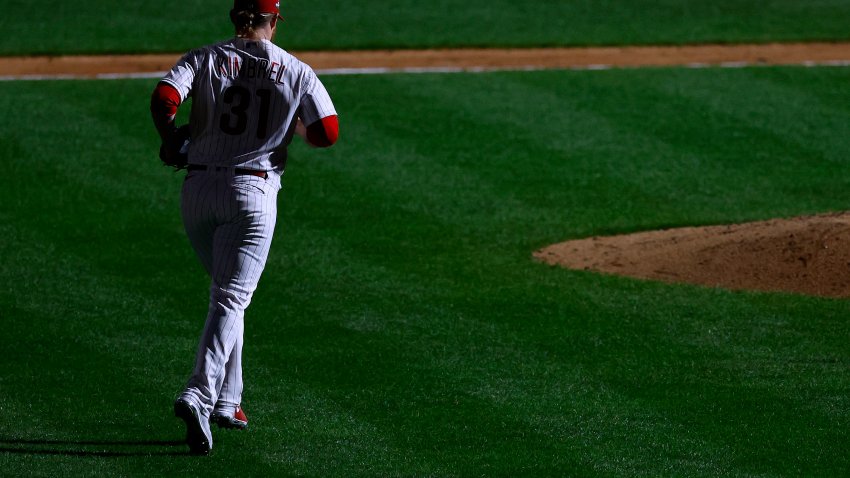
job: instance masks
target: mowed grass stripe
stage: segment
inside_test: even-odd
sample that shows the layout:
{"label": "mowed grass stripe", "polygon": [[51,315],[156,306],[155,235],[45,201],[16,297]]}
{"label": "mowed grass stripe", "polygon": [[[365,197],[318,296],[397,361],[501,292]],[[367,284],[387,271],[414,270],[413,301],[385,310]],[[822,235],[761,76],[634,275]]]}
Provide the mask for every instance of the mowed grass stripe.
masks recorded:
{"label": "mowed grass stripe", "polygon": [[[811,194],[809,190],[791,194],[800,184],[793,172],[805,171],[809,177],[807,185],[833,181],[842,168],[836,164],[813,164],[811,160],[829,151],[840,152],[842,139],[824,143],[805,139],[799,134],[789,134],[794,124],[812,113],[801,113],[796,105],[806,102],[802,83],[795,86],[801,93],[795,97],[789,90],[772,104],[764,103],[764,112],[757,114],[758,91],[766,86],[750,79],[746,70],[739,72],[717,73],[719,87],[713,89],[704,78],[701,85],[689,83],[698,76],[672,72],[676,79],[665,79],[658,75],[633,75],[635,88],[623,92],[623,85],[614,77],[600,75],[594,97],[597,101],[590,107],[618,124],[622,130],[618,137],[628,138],[627,144],[647,145],[628,153],[631,157],[621,166],[625,189],[624,200],[633,199],[641,188],[657,201],[658,210],[679,206],[683,200],[689,202],[697,201],[725,215],[726,220],[740,220],[789,214],[775,208],[785,203],[796,209],[791,214],[843,207],[836,196]],[[722,221],[714,211],[711,216],[694,219],[699,223]],[[671,221],[682,225],[694,220],[681,217]],[[728,187],[745,186],[736,194],[729,194]],[[682,163],[692,171],[671,169]],[[726,91],[735,90],[738,94],[731,98]],[[716,98],[724,95],[726,102],[719,103]],[[631,139],[635,136],[645,137],[645,141]],[[787,100],[784,108],[776,104]],[[762,174],[769,169],[773,171],[772,175]],[[751,111],[749,119],[742,111]],[[811,105],[818,112],[818,105]]]}
{"label": "mowed grass stripe", "polygon": [[[391,111],[384,114],[385,122],[422,126],[414,144],[401,144],[375,157],[388,164],[388,177],[407,177],[421,197],[420,206],[442,194],[461,193],[449,183],[467,184],[475,201],[469,210],[490,206],[499,215],[533,217],[532,211],[516,202],[563,210],[564,217],[579,213],[577,220],[561,220],[562,224],[587,225],[589,220],[598,219],[597,229],[569,233],[576,236],[609,231],[623,232],[617,223],[632,221],[647,201],[655,201],[653,212],[665,213],[666,218],[647,218],[641,228],[755,218],[839,208],[838,195],[814,195],[804,190],[784,201],[799,209],[784,211],[764,209],[763,202],[772,202],[771,177],[759,173],[767,168],[795,172],[811,170],[814,177],[832,179],[840,170],[840,165],[819,165],[812,169],[811,158],[827,154],[841,154],[845,135],[817,131],[816,141],[806,137],[796,139],[790,132],[806,133],[787,117],[810,118],[817,115],[838,118],[841,108],[817,104],[809,109],[823,113],[806,112],[802,105],[809,104],[804,83],[791,87],[801,94],[785,91],[771,108],[799,105],[776,120],[768,119],[776,113],[749,114],[754,123],[746,122],[746,111],[756,111],[762,101],[755,90],[766,87],[751,80],[751,72],[712,72],[704,75],[663,70],[629,75],[601,72],[588,74],[492,75],[481,78],[460,75],[428,79],[425,90],[405,89],[410,77],[401,78],[395,92],[385,79],[375,83],[378,90],[394,93],[372,99]],[[712,106],[724,92],[708,89],[698,83],[688,84],[698,78],[724,79],[718,88],[738,92],[736,101],[724,111]],[[743,175],[749,178],[747,202],[727,193],[728,185]],[[510,87],[522,92],[523,101],[510,107],[510,98],[488,102],[482,97],[499,98]],[[699,217],[686,217],[679,205],[683,199],[706,209]],[[443,171],[442,181],[432,184],[412,179],[428,170]],[[843,70],[800,73],[802,79],[844,75]],[[394,101],[416,104],[414,111],[392,112]],[[407,150],[415,148],[428,158],[406,161]],[[486,181],[503,181],[489,187],[491,201],[481,200]],[[792,174],[785,174],[787,188],[801,187]],[[512,85],[508,77],[531,84],[534,89]],[[474,176],[457,175],[464,164],[474,171]],[[465,108],[477,108],[483,113],[470,119]],[[621,217],[599,217],[600,209]],[[763,135],[756,148],[752,147],[754,135]],[[369,172],[377,187],[382,177]],[[559,227],[550,221],[538,229]],[[443,108],[432,104],[445,97]],[[354,117],[354,124],[367,123],[360,117]],[[731,209],[739,215],[721,217]],[[442,96],[434,93],[441,89],[451,92]],[[519,227],[536,227],[530,220]],[[475,138],[463,133],[476,130]],[[495,242],[497,231],[488,231]],[[586,209],[584,203],[601,206]],[[819,204],[805,205],[815,199]]]}
{"label": "mowed grass stripe", "polygon": [[[567,164],[587,168],[576,173],[580,178],[596,174],[618,183],[595,189],[619,197],[618,210],[650,201],[656,201],[656,211],[676,213],[682,199],[715,207],[710,216],[687,218],[680,215],[645,227],[696,222],[723,221],[716,215],[719,210],[730,220],[729,213],[763,214],[749,217],[770,217],[775,211],[758,212],[758,202],[771,202],[776,178],[761,173],[767,169],[775,170],[779,180],[788,179],[790,187],[797,187],[796,174],[803,171],[812,176],[809,183],[825,179],[829,181],[840,172],[840,165],[812,163],[813,158],[846,150],[844,136],[840,132],[844,126],[836,123],[843,107],[810,101],[803,81],[825,74],[839,79],[846,72],[822,70],[800,74],[800,83],[787,85],[773,97],[761,92],[770,86],[750,76],[754,74],[784,76],[783,70],[750,69],[697,75],[678,70],[639,72],[629,76],[629,85],[623,84],[623,76],[604,72],[595,73],[592,80],[570,85],[576,88],[572,93],[586,102],[581,111],[585,117],[605,119],[590,122],[596,127],[603,123],[617,127],[606,136],[613,145],[600,144],[588,151],[570,151],[568,143],[563,145],[570,156]],[[728,195],[728,187],[736,183],[736,178],[748,178],[752,201],[742,202],[740,195]],[[807,126],[802,121],[813,123],[819,114],[825,124],[831,117],[836,128],[819,130],[810,137],[806,137]],[[837,198],[828,194],[816,195],[803,192],[785,199],[790,203],[797,199],[801,207],[813,199],[821,201]],[[727,199],[737,200],[737,205],[716,204]],[[799,210],[805,212],[826,207],[822,204]],[[543,84],[542,77],[529,76],[529,81]],[[551,128],[547,133],[557,137],[557,128]],[[829,138],[827,131],[838,132]],[[605,138],[601,133],[592,138]],[[564,129],[576,128],[567,124]]]}
{"label": "mowed grass stripe", "polygon": [[[532,239],[536,232],[524,228],[540,227],[535,221],[548,221],[548,226],[563,222],[563,217],[552,213],[568,211],[574,202],[559,201],[560,196],[548,203],[539,198],[560,195],[565,189],[558,183],[555,191],[543,187],[533,188],[534,182],[549,178],[562,183],[571,177],[559,173],[566,170],[558,157],[552,154],[552,144],[562,140],[557,136],[542,137],[532,130],[537,122],[560,121],[568,107],[541,115],[527,114],[528,109],[540,110],[533,91],[511,83],[514,75],[430,75],[419,81],[414,76],[396,75],[374,79],[363,78],[359,81],[382,93],[372,96],[368,110],[355,102],[342,121],[351,125],[349,147],[364,137],[371,143],[365,148],[367,156],[358,155],[353,170],[346,161],[323,162],[320,168],[337,169],[341,176],[354,176],[363,180],[362,189],[389,189],[407,197],[402,207],[410,214],[431,217],[437,222],[429,231],[436,241],[419,240],[420,247],[442,247],[440,252],[472,254],[477,250],[485,254],[509,246],[517,261],[525,262],[530,246],[527,239],[521,244],[509,243],[523,236],[516,231],[525,230]],[[462,230],[463,242],[453,244],[438,239],[444,226]],[[501,96],[507,90],[523,99],[513,105],[509,97]],[[336,153],[342,160],[350,155],[343,145]],[[490,254],[485,260],[500,260],[504,254]],[[329,78],[331,88],[336,80]],[[546,166],[536,170],[532,165]],[[352,83],[340,82],[343,87]]]}
{"label": "mowed grass stripe", "polygon": [[[824,162],[844,165],[847,161],[846,152],[850,146],[850,139],[844,133],[847,129],[846,117],[850,111],[850,106],[846,103],[847,93],[841,86],[842,82],[850,81],[850,69],[818,69],[799,75],[795,69],[755,68],[730,72],[728,77],[736,81],[738,85],[733,86],[711,82],[697,76],[690,77],[687,86],[677,88],[674,94],[701,101],[704,105],[704,110],[733,116],[739,121],[776,137],[780,147],[775,151],[758,152],[764,155],[771,154],[774,167],[798,166],[797,173],[803,173],[803,166],[820,168]],[[719,139],[731,139],[731,145],[741,153],[741,138],[749,136],[745,130],[736,135]],[[795,161],[802,155],[807,155],[806,162]],[[659,84],[666,91],[671,91],[670,85]],[[833,80],[833,86],[825,87],[826,80]],[[796,121],[786,121],[786,116],[792,116]],[[821,88],[812,88],[812,84],[821,84]],[[786,150],[784,155],[775,153]],[[767,159],[758,155],[755,159]]]}
{"label": "mowed grass stripe", "polygon": [[[163,456],[123,458],[117,469],[133,472],[154,464],[165,473],[208,472],[226,463],[256,474],[282,469],[301,474],[348,475],[365,470],[389,474],[555,473],[568,469],[580,473],[708,475],[830,471],[847,466],[843,450],[847,417],[845,303],[773,294],[747,294],[651,283],[552,269],[532,262],[525,248],[563,222],[565,231],[594,231],[609,217],[622,217],[623,229],[645,227],[644,218],[657,218],[651,196],[629,195],[635,215],[610,212],[611,204],[581,201],[580,193],[610,182],[617,165],[637,172],[640,157],[616,154],[632,147],[664,150],[652,164],[673,182],[694,174],[676,164],[675,143],[640,131],[659,128],[648,115],[617,124],[618,98],[636,98],[629,105],[652,104],[687,85],[747,81],[712,70],[673,76],[661,70],[647,73],[611,72],[611,76],[560,72],[490,75],[484,81],[462,77],[333,78],[327,81],[343,115],[343,143],[326,153],[295,146],[281,201],[282,215],[271,261],[249,313],[245,353],[253,429],[245,435],[215,435],[220,453],[201,464]],[[79,295],[63,305],[60,292],[41,312],[46,326],[40,343],[62,342],[70,358],[96,354],[91,367],[72,366],[73,384],[107,389],[98,411],[106,415],[111,437],[138,438],[138,430],[156,430],[170,438],[170,394],[181,384],[193,351],[176,349],[195,340],[203,315],[206,282],[184,239],[176,209],[180,180],[155,164],[156,139],[146,123],[149,82],[45,84],[41,94],[59,104],[58,122],[44,114],[34,136],[7,121],[2,130],[16,133],[2,150],[14,152],[13,175],[3,180],[4,214],[12,219],[1,250],[26,251],[2,270]],[[587,155],[610,167],[595,172],[589,159],[576,176],[596,172],[601,178],[552,195],[584,216],[569,215],[537,198],[554,175],[570,173],[568,141],[551,125],[539,147],[523,133],[502,140],[500,124],[525,125],[514,117],[563,100],[569,102],[566,124],[574,137],[586,136]],[[27,308],[10,307],[21,358],[33,340],[26,311],[37,309],[42,289],[8,281],[3,302],[19,296]],[[110,129],[107,141],[97,132],[99,102],[121,93],[138,115]],[[26,368],[4,367],[3,382],[39,383],[30,376],[41,361],[51,377],[61,377],[60,369],[37,354]],[[79,396],[39,385],[43,397],[23,415],[43,413]],[[40,439],[49,434],[92,440],[92,434],[52,420],[47,431],[32,426],[25,439]],[[41,470],[81,470],[83,465],[61,454],[39,464]],[[818,73],[817,94],[829,97],[843,78]],[[812,74],[783,68],[777,84],[804,84]],[[488,154],[479,156],[462,142],[468,137],[491,139]],[[606,145],[611,132],[624,132],[620,146],[592,155],[592,144]],[[774,194],[772,207],[791,214],[798,206],[793,199]],[[704,200],[687,195],[674,210],[685,217]],[[135,183],[112,197],[124,165]],[[724,130],[729,113],[709,122],[707,137]],[[54,138],[40,143],[37,157],[21,147],[44,134]],[[506,92],[521,100],[516,107],[492,107]],[[64,136],[65,120],[82,112],[86,120]],[[4,103],[18,109],[16,94],[25,88],[7,87]],[[729,187],[730,200],[744,196],[739,185],[753,178],[743,177]],[[823,175],[815,183],[838,188],[842,178]],[[357,103],[363,89],[381,92],[369,103]],[[138,445],[120,450],[162,452],[170,448]],[[579,127],[583,119],[607,126],[594,138],[594,128]],[[65,147],[88,141],[104,143],[90,150]],[[103,377],[131,386],[134,393],[126,395]],[[22,394],[11,400],[4,386],[1,403],[26,402]],[[754,142],[776,139],[747,129]],[[680,115],[701,101],[685,98]],[[65,329],[64,316],[86,318]],[[159,312],[176,314],[173,323],[156,318]],[[466,103],[458,99],[474,91],[485,91]],[[14,454],[0,460],[22,469]],[[126,151],[118,147],[123,140],[139,142]],[[83,106],[94,90],[104,97]],[[500,190],[510,199],[499,212]],[[30,172],[39,175],[40,184],[25,181]],[[636,99],[647,88],[649,100]]]}
{"label": "mowed grass stripe", "polygon": [[[401,434],[396,438],[411,447],[423,438],[444,441],[456,436],[468,437],[454,429],[456,417],[439,415],[475,404],[475,409],[487,409],[486,402],[481,403],[466,391],[487,375],[486,366],[469,366],[476,363],[486,364],[495,356],[508,354],[531,367],[534,362],[504,328],[478,320],[471,320],[445,307],[445,298],[422,294],[421,289],[434,289],[427,279],[424,284],[413,283],[408,294],[396,294],[396,287],[412,280],[421,281],[412,270],[405,276],[388,271],[382,282],[394,284],[389,297],[393,305],[383,304],[384,313],[369,306],[376,298],[375,290],[359,278],[334,278],[331,273],[315,281],[315,287],[325,293],[340,288],[334,280],[341,280],[359,295],[354,303],[322,303],[323,311],[314,312],[309,308],[294,316],[273,327],[295,342],[270,345],[268,347],[292,352],[310,334],[329,336],[350,335],[358,346],[340,358],[332,349],[317,356],[313,340],[307,340],[307,349],[296,363],[308,363],[316,368],[295,367],[289,374],[314,380],[321,379],[326,388],[323,392],[352,402],[351,408],[369,410],[368,404],[376,398],[371,394],[357,399],[357,390],[366,384],[375,384],[384,390],[392,390],[394,399],[384,403],[389,409],[378,408],[378,416],[368,420],[392,418],[384,432],[390,435]],[[487,419],[495,415],[516,434],[530,440],[534,433],[520,423],[510,423],[510,410],[499,409],[472,421],[468,410],[462,415],[463,427],[476,427],[475,436],[486,437],[491,434]],[[323,240],[322,255],[341,262],[341,267],[363,272],[369,278],[369,267],[352,261],[348,255],[339,253]],[[311,288],[299,274],[320,274],[326,270],[324,258],[309,265],[309,270],[303,272],[297,267],[283,269],[302,290]],[[498,442],[475,448],[482,452],[512,455],[512,448],[502,450]],[[338,363],[362,363],[367,374],[361,375],[348,369],[334,370]],[[405,423],[412,410],[417,410],[414,425],[431,422],[424,437],[418,435],[423,430]],[[293,315],[281,305],[274,316],[287,317]],[[307,229],[305,236],[322,234],[327,232]],[[292,326],[306,320],[309,324],[306,330]],[[468,341],[472,336],[482,343],[472,348]],[[264,290],[277,290],[271,278]],[[288,236],[287,243],[298,243],[300,238]],[[411,392],[425,395],[406,398]],[[427,376],[438,373],[431,383]],[[265,321],[254,326],[267,327]],[[504,379],[511,382],[510,371]],[[387,305],[394,311],[387,315]]]}

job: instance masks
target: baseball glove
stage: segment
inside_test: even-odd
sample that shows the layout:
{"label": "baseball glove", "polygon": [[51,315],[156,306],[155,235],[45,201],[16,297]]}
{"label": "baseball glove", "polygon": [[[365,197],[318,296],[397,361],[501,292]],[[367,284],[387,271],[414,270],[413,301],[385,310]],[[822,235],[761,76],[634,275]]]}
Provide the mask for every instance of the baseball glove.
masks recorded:
{"label": "baseball glove", "polygon": [[188,124],[174,129],[162,143],[159,152],[159,157],[164,165],[175,168],[175,170],[180,170],[188,167],[188,148],[190,140],[190,128]]}

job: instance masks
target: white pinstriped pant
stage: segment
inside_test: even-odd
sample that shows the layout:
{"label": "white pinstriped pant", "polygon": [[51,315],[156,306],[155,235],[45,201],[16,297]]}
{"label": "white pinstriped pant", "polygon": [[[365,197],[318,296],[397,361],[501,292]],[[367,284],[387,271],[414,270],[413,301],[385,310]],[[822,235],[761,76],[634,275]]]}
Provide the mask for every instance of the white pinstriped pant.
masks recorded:
{"label": "white pinstriped pant", "polygon": [[267,259],[276,221],[277,209],[277,195],[280,188],[280,175],[271,171],[267,179],[250,175],[234,175],[232,168],[212,168],[205,171],[189,171],[184,182],[182,192],[182,214],[185,230],[192,246],[211,278],[209,310],[197,352],[194,371],[181,397],[191,399],[208,417],[213,409],[232,415],[242,396],[242,352],[244,325],[244,313],[256,288]]}

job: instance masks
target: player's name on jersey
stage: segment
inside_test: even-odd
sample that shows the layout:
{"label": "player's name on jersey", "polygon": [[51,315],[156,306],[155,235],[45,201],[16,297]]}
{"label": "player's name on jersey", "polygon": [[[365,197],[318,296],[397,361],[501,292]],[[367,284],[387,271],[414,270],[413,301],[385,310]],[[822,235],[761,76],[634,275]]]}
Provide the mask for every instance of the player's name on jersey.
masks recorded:
{"label": "player's name on jersey", "polygon": [[285,67],[279,63],[266,60],[248,57],[244,59],[236,55],[220,55],[217,59],[217,64],[218,70],[221,75],[235,79],[239,78],[246,79],[265,79],[273,82],[277,84],[283,84],[282,78]]}

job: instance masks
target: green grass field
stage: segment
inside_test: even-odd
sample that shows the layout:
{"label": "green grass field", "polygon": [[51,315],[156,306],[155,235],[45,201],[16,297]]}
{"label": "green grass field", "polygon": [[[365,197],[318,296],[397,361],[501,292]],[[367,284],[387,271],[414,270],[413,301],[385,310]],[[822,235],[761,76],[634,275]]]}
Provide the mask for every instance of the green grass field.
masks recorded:
{"label": "green grass field", "polygon": [[[166,475],[449,476],[842,476],[850,473],[849,303],[784,294],[748,293],[640,281],[549,267],[532,261],[532,250],[565,239],[676,226],[726,223],[838,210],[849,204],[850,68],[746,68],[326,77],[341,117],[342,142],[326,152],[295,145],[279,202],[281,211],[270,261],[246,318],[245,401],[252,427],[246,432],[216,432],[214,453],[204,460],[185,455],[182,423],[171,416],[171,402],[188,377],[205,314],[208,283],[185,238],[179,216],[180,176],[158,166],[156,136],[148,118],[148,98],[155,81],[0,82],[0,158],[0,321],[5,335],[0,368],[0,476]],[[307,3],[285,2],[280,44],[292,50],[466,46],[517,46],[847,40],[850,4],[840,0],[635,1]],[[0,55],[124,52],[176,52],[230,36],[226,0],[117,4],[99,0],[84,3],[60,2],[36,13],[24,1],[5,2]]]}
{"label": "green grass field", "polygon": [[[845,0],[713,0],[552,0],[530,1],[493,0],[437,0],[432,2],[373,0],[357,2],[330,0],[321,2],[295,1],[281,3],[286,20],[281,30],[281,44],[293,50],[320,49],[405,48],[468,46],[515,46],[669,44],[712,42],[747,42],[837,40],[849,40],[850,3]],[[85,2],[55,2],[35,12],[31,2],[5,0],[0,21],[0,55],[121,52],[179,52],[232,35],[227,13],[233,2],[228,0],[171,2],[163,0],[119,3],[109,0],[92,0]]]}
{"label": "green grass field", "polygon": [[126,475],[521,476],[570,475],[635,476],[840,476],[849,473],[850,366],[850,305],[845,301],[662,284],[552,268],[532,261],[532,250],[563,239],[683,225],[712,224],[848,209],[850,135],[850,68],[753,68],[736,70],[655,69],[610,71],[325,77],[341,116],[341,143],[326,152],[295,146],[279,203],[281,211],[270,261],[246,318],[245,401],[252,427],[246,432],[216,433],[213,454],[205,460],[186,456],[181,423],[171,416],[171,403],[189,373],[206,309],[207,283],[182,231],[178,205],[181,176],[158,166],[156,136],[147,116],[148,96],[156,81],[76,81],[0,83],[0,107],[9,113],[0,120],[0,151],[5,167],[0,180],[0,315],[4,333],[0,386],[0,475]]}

